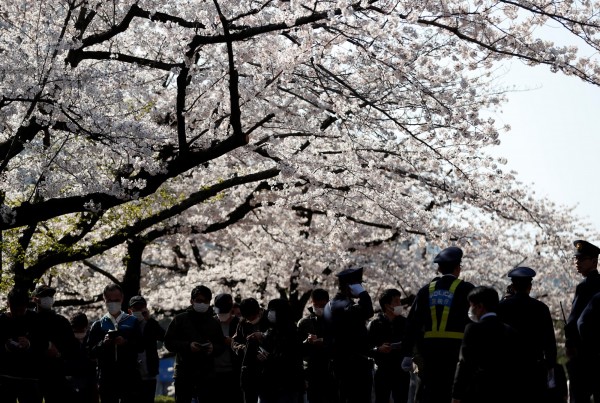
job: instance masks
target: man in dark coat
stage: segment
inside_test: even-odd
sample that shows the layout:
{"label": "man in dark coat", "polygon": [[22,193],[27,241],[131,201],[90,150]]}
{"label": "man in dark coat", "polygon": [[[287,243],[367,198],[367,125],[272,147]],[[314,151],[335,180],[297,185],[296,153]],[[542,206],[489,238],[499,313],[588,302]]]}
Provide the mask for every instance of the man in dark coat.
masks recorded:
{"label": "man in dark coat", "polygon": [[42,375],[40,381],[45,403],[62,403],[75,398],[71,385],[67,382],[67,362],[74,358],[79,348],[79,344],[72,331],[69,320],[52,309],[54,302],[55,288],[45,285],[39,285],[32,294],[32,300],[36,305],[36,312],[38,312],[42,327],[45,331],[50,343],[44,355],[42,367]]}
{"label": "man in dark coat", "polygon": [[0,395],[0,401],[14,402],[18,400],[25,403],[42,403],[42,398],[39,383],[41,364],[49,342],[44,332],[48,329],[43,329],[37,313],[27,309],[29,295],[27,291],[15,288],[8,293],[8,312],[0,313]]}
{"label": "man in dark coat", "polygon": [[125,402],[137,403],[139,399],[139,392],[141,380],[138,370],[138,353],[143,352],[142,335],[139,323],[135,317],[120,310],[123,303],[123,293],[121,287],[116,284],[111,284],[104,287],[103,296],[107,312],[104,316],[92,324],[89,335],[87,344],[90,351],[90,356],[98,360],[99,388],[100,396],[102,403]]}
{"label": "man in dark coat", "polygon": [[[512,401],[519,395],[521,384],[514,381],[519,379],[520,360],[520,347],[515,330],[498,319],[495,313],[498,303],[498,293],[491,287],[476,287],[469,293],[468,298],[470,305],[470,316],[474,322],[467,325],[461,345],[459,362],[456,368],[452,394],[452,403],[502,403]],[[542,400],[537,399],[530,402],[538,402]]]}
{"label": "man in dark coat", "polygon": [[403,368],[410,368],[411,357],[416,354],[420,359],[419,373],[421,380],[420,403],[427,403],[450,402],[453,379],[465,326],[470,322],[468,317],[469,303],[467,299],[468,293],[474,288],[473,284],[458,279],[461,271],[462,250],[457,247],[448,247],[440,252],[433,261],[438,264],[438,270],[442,275],[420,289],[407,317],[407,333],[401,349],[403,356]]}
{"label": "man in dark coat", "polygon": [[140,403],[153,403],[155,399],[156,385],[156,380],[159,370],[159,358],[157,348],[157,341],[164,341],[165,331],[160,325],[157,320],[151,317],[147,305],[146,299],[140,295],[136,295],[131,298],[129,302],[129,311],[139,322],[142,333],[142,342],[144,347],[144,351],[138,354],[138,367],[142,381]]}
{"label": "man in dark coat", "polygon": [[201,285],[194,288],[191,293],[191,306],[183,313],[176,315],[168,327],[165,337],[165,347],[170,351],[176,353],[176,360],[174,372],[175,386],[175,397],[177,403],[183,402],[188,403],[194,398],[202,397],[201,401],[210,403],[219,401],[214,388],[214,357],[220,355],[224,349],[224,336],[219,323],[214,317],[210,305],[213,293],[206,287]]}
{"label": "man in dark coat", "polygon": [[[371,298],[368,293],[362,286],[363,267],[345,269],[337,274],[339,290],[335,297],[326,305],[324,313],[327,324],[325,342],[330,349],[341,403],[351,402],[362,403],[370,401],[372,389],[372,373],[373,365],[369,355],[369,344],[366,324],[368,319],[372,317],[374,313]],[[358,297],[358,303],[353,302]]]}
{"label": "man in dark coat", "polygon": [[400,352],[401,341],[404,337],[406,329],[406,318],[402,316],[401,293],[396,289],[386,289],[378,300],[382,311],[369,324],[368,330],[370,342],[377,367],[374,377],[375,403],[389,403],[391,394],[395,403],[407,403],[408,393],[410,377],[408,373],[402,370],[401,363],[403,358]]}
{"label": "man in dark coat", "polygon": [[268,320],[256,299],[252,298],[248,298],[241,301],[240,306],[240,310],[242,318],[237,327],[236,332],[232,339],[232,348],[241,361],[240,376],[240,385],[242,389],[245,403],[257,403],[260,386],[260,380],[262,373],[262,363],[258,360],[259,346],[260,342],[264,339],[269,326]]}
{"label": "man in dark coat", "polygon": [[536,275],[535,271],[527,267],[517,267],[509,272],[508,277],[511,278],[514,295],[506,298],[499,303],[498,310],[498,318],[518,331],[523,344],[525,372],[527,378],[526,387],[520,394],[525,401],[545,401],[548,397],[548,383],[554,383],[554,367],[556,363],[557,350],[552,318],[548,306],[542,302],[529,296],[532,286],[532,278]]}
{"label": "man in dark coat", "polygon": [[307,399],[309,403],[334,403],[337,399],[337,391],[330,364],[330,357],[326,348],[324,339],[325,335],[325,330],[324,309],[329,300],[329,293],[324,289],[318,288],[311,292],[311,305],[308,309],[310,313],[298,322],[298,328],[299,336],[303,343],[302,347],[305,364],[305,378],[307,382]]}
{"label": "man in dark coat", "polygon": [[573,257],[576,269],[585,278],[577,285],[570,314],[565,325],[565,345],[568,359],[567,368],[569,379],[570,399],[571,403],[588,403],[593,393],[596,400],[600,400],[600,391],[593,391],[598,384],[597,377],[598,367],[595,359],[582,343],[577,324],[582,313],[594,295],[600,291],[600,275],[597,270],[600,248],[584,240],[574,240],[575,252]]}
{"label": "man in dark coat", "polygon": [[215,386],[217,389],[217,394],[222,402],[243,403],[243,397],[240,385],[240,371],[241,361],[233,351],[232,346],[232,339],[235,334],[240,319],[232,315],[234,301],[232,295],[227,293],[221,293],[214,297],[214,305],[215,317],[219,322],[225,338],[225,348],[222,354],[214,358],[215,366]]}

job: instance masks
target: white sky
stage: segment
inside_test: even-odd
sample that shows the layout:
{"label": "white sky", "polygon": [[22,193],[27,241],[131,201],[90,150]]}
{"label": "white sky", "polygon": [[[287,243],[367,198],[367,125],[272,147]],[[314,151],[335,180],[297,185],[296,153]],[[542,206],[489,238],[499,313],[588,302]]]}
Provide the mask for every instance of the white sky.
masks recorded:
{"label": "white sky", "polygon": [[526,184],[530,184],[538,196],[547,196],[558,204],[576,207],[575,214],[590,219],[596,230],[600,232],[600,206],[596,205],[599,198],[600,164],[599,152],[600,144],[600,112],[600,87],[585,83],[574,77],[567,77],[560,73],[551,73],[547,66],[529,67],[516,60],[504,66],[508,72],[501,77],[501,81],[522,90],[509,93],[509,103],[503,107],[503,113],[495,117],[501,124],[509,124],[513,130],[501,137],[501,145],[493,150],[494,155],[506,157],[509,161],[505,168],[519,172],[518,178]]}

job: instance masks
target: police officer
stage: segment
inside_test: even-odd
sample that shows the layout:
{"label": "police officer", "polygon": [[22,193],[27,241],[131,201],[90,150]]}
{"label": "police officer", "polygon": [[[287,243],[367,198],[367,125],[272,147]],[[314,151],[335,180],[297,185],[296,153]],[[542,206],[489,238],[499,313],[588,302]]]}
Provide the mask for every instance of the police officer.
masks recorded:
{"label": "police officer", "polygon": [[[589,402],[594,388],[598,383],[594,376],[597,372],[594,358],[582,343],[577,324],[584,310],[594,295],[600,291],[600,275],[597,270],[600,248],[584,240],[574,240],[575,252],[573,257],[576,269],[585,278],[577,285],[570,314],[565,325],[566,348],[568,360],[567,369],[569,377],[570,399],[571,403]],[[599,401],[600,395],[596,394],[595,400]]]}
{"label": "police officer", "polygon": [[406,337],[402,344],[403,368],[407,370],[411,367],[411,357],[417,354],[420,358],[419,372],[421,379],[420,403],[450,402],[455,371],[465,327],[470,321],[468,317],[469,303],[467,297],[475,285],[459,279],[463,252],[460,248],[452,246],[442,250],[433,260],[438,264],[438,270],[442,276],[434,278],[430,283],[420,289],[407,317],[407,330]]}
{"label": "police officer", "polygon": [[76,355],[79,345],[72,331],[69,320],[57,313],[52,309],[54,302],[55,288],[45,285],[39,285],[32,294],[32,300],[36,305],[36,309],[42,327],[47,334],[49,341],[48,347],[44,355],[40,383],[45,402],[50,403],[67,401],[75,396],[67,379],[67,363]]}
{"label": "police officer", "polygon": [[511,270],[507,275],[511,280],[514,294],[502,300],[498,308],[498,318],[518,331],[523,348],[524,357],[522,357],[524,368],[519,368],[527,379],[523,385],[521,396],[524,402],[545,401],[548,397],[548,383],[554,383],[554,366],[556,362],[557,350],[552,318],[548,306],[542,302],[529,296],[532,286],[532,280],[536,273],[533,269],[526,267],[518,267]]}
{"label": "police officer", "polygon": [[[369,402],[371,398],[372,384],[372,362],[369,357],[369,344],[366,321],[373,316],[374,312],[371,298],[362,285],[363,267],[347,268],[337,274],[339,290],[335,296],[325,307],[324,313],[326,324],[325,342],[331,352],[335,377],[338,389],[340,403],[352,402],[361,403]],[[353,302],[358,297],[358,303]]]}

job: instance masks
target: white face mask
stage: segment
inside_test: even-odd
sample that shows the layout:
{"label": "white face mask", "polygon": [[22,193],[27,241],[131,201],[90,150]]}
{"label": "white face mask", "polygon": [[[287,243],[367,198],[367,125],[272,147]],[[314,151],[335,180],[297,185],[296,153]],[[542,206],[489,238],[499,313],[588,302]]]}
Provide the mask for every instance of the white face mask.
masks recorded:
{"label": "white face mask", "polygon": [[276,323],[276,312],[274,311],[268,311],[267,318],[270,323]]}
{"label": "white face mask", "polygon": [[470,307],[468,312],[468,316],[471,321],[476,323],[479,322],[479,319],[475,314],[472,307]]}
{"label": "white face mask", "polygon": [[207,312],[209,307],[209,304],[205,303],[198,303],[194,302],[193,304],[193,308],[196,312],[203,313]]}
{"label": "white face mask", "polygon": [[315,315],[320,317],[323,316],[324,312],[324,308],[314,307],[313,306],[313,311],[315,314]]}
{"label": "white face mask", "polygon": [[132,315],[133,316],[140,321],[142,321],[144,320],[143,313],[142,311],[135,311],[131,313]]}
{"label": "white face mask", "polygon": [[53,297],[41,297],[39,301],[39,306],[40,308],[45,310],[49,310],[52,308],[54,301]]}
{"label": "white face mask", "polygon": [[107,302],[106,305],[107,310],[111,315],[115,315],[121,311],[121,303],[119,302]]}
{"label": "white face mask", "polygon": [[226,322],[231,316],[231,314],[229,313],[218,313],[217,315],[220,322]]}
{"label": "white face mask", "polygon": [[393,314],[396,316],[400,316],[402,313],[402,307],[400,304],[399,306],[395,306],[393,309]]}

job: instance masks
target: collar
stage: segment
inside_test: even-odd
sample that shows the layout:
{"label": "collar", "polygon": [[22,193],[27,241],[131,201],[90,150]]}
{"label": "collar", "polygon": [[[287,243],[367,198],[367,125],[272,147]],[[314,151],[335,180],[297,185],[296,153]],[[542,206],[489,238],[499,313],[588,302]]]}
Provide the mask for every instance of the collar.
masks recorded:
{"label": "collar", "polygon": [[480,321],[487,317],[495,317],[498,315],[494,312],[489,312],[483,315],[479,318]]}
{"label": "collar", "polygon": [[115,318],[109,313],[105,314],[104,317],[108,318],[113,324],[115,326],[115,330],[117,328],[118,324],[122,320],[127,316],[129,315],[122,311],[121,311],[119,315]]}

